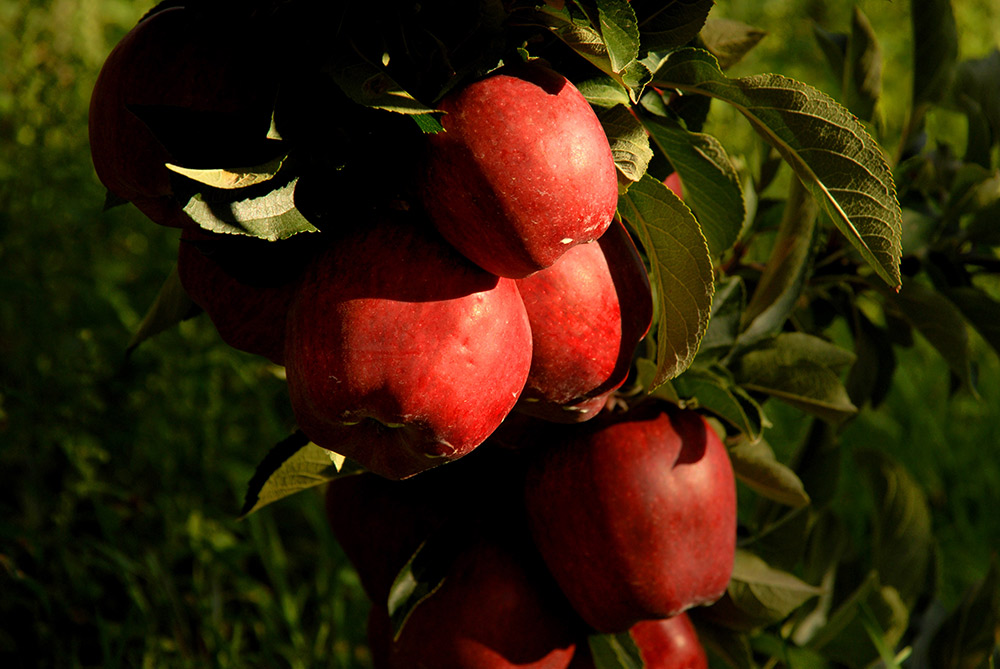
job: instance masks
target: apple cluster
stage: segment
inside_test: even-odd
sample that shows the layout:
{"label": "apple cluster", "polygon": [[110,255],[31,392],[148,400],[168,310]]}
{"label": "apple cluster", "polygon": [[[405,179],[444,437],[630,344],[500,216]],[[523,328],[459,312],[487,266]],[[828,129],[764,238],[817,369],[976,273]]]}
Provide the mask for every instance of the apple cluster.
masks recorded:
{"label": "apple cluster", "polygon": [[[89,123],[96,173],[114,197],[131,202],[156,223],[181,229],[177,268],[180,283],[229,345],[283,365],[297,427],[314,443],[354,460],[367,471],[331,481],[327,496],[331,526],[373,603],[369,632],[377,667],[593,667],[584,639],[590,634],[630,632],[649,667],[708,666],[685,611],[718,600],[730,581],[736,538],[735,482],[725,446],[702,415],[653,398],[625,398],[618,392],[629,377],[636,348],[650,327],[654,303],[643,258],[616,214],[619,182],[611,149],[598,117],[570,80],[539,61],[509,62],[456,88],[439,100],[440,132],[419,134],[419,152],[405,154],[392,171],[410,175],[401,196],[338,212],[313,207],[307,192],[296,193],[296,208],[318,229],[277,241],[213,232],[185,208],[188,184],[166,164],[190,169],[255,164],[271,159],[280,142],[267,131],[277,120],[310,117],[277,71],[272,80],[240,61],[241,46],[259,26],[213,28],[183,6],[168,6],[145,17],[111,52],[94,87]],[[435,556],[441,584],[413,608],[400,607],[394,582],[419,554]],[[299,142],[299,166],[316,166]],[[346,116],[360,105],[345,101]]]}

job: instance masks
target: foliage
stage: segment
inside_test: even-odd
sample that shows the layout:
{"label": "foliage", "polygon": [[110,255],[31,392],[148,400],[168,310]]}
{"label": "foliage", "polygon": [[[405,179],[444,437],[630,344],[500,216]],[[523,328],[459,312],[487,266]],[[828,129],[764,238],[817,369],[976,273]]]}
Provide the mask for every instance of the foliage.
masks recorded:
{"label": "foliage", "polygon": [[[714,654],[734,666],[865,666],[876,661],[930,667],[967,655],[971,666],[986,666],[997,624],[996,565],[988,567],[1000,530],[990,515],[1000,472],[982,447],[997,442],[997,317],[998,105],[995,54],[962,54],[949,2],[912,3],[913,71],[880,54],[883,30],[897,41],[903,8],[879,23],[855,8],[782,53],[776,76],[760,75],[754,47],[778,41],[787,24],[752,17],[760,26],[715,22],[696,39],[711,3],[689,2],[683,15],[632,22],[650,4],[634,1],[635,13],[621,2],[523,4],[525,51],[548,57],[574,75],[610,130],[624,187],[619,209],[642,244],[660,294],[659,324],[638,363],[642,388],[713,414],[726,428],[741,486],[742,560],[725,602],[696,618]],[[0,305],[0,423],[3,430],[0,553],[5,594],[0,652],[19,666],[203,665],[344,666],[364,663],[364,596],[328,531],[314,494],[297,495],[235,523],[247,481],[268,444],[286,441],[292,424],[279,369],[218,345],[207,319],[188,320],[124,357],[125,349],[173,264],[177,236],[122,207],[99,214],[101,196],[85,153],[86,100],[103,57],[141,12],[124,2],[35,4],[25,1],[1,9],[13,30],[0,34],[4,64],[0,129],[5,148],[0,164],[0,252],[6,298]],[[434,131],[433,103],[440,94],[505,51],[487,22],[480,43],[496,51],[451,53],[455,78],[407,63],[387,74],[362,34],[331,57],[338,66],[326,71],[345,94],[364,105],[414,118],[410,132]],[[282,215],[263,217],[228,184],[235,165],[188,177],[249,212],[211,224],[275,238],[303,230],[283,179],[268,193]],[[392,179],[372,179],[374,149],[364,159],[319,165],[305,175],[346,194],[362,183],[385,189]],[[833,73],[828,97],[802,69],[805,52]],[[692,192],[683,205],[660,182],[675,168]],[[330,461],[302,458],[307,487],[332,472]],[[909,77],[914,82],[905,109],[884,90]],[[279,498],[266,469],[255,480],[263,503]],[[668,298],[690,284],[701,290],[680,307]],[[258,165],[254,195],[279,168]],[[730,133],[715,120],[729,114],[748,120]],[[674,230],[693,257],[681,263]],[[190,215],[203,222],[194,196]]]}

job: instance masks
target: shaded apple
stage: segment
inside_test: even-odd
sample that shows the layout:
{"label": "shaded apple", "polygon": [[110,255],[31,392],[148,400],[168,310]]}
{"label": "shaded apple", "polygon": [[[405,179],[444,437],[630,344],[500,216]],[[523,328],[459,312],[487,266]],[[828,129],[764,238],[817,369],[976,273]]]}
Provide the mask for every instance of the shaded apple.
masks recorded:
{"label": "shaded apple", "polygon": [[597,631],[618,633],[643,620],[673,616],[695,606],[711,603],[724,594],[733,568],[736,534],[736,492],[734,476],[726,448],[706,420],[698,413],[650,399],[624,412],[603,414],[591,422],[563,428],[559,442],[541,451],[526,477],[526,507],[533,536],[549,568],[578,613]]}
{"label": "shaded apple", "polygon": [[194,227],[185,227],[182,232],[179,246],[177,267],[180,280],[189,297],[209,316],[224,342],[236,349],[265,357],[279,365],[283,365],[286,316],[303,265],[317,241],[300,236],[278,242],[268,242],[252,238],[214,234]]}
{"label": "shaded apple", "polygon": [[622,385],[627,378],[636,346],[649,329],[653,311],[651,290],[645,267],[628,233],[621,222],[615,222],[598,241],[573,247],[549,267],[517,281],[532,329],[533,357],[526,387],[517,406],[519,411],[557,422],[581,422],[596,416],[611,393]]}
{"label": "shaded apple", "polygon": [[393,580],[421,544],[437,533],[455,528],[463,533],[485,522],[508,522],[524,524],[523,501],[517,484],[523,479],[524,460],[506,450],[487,447],[488,442],[459,460],[401,481],[390,480],[371,472],[361,472],[333,479],[327,486],[325,505],[329,525],[342,550],[355,569],[365,592],[374,603],[386,605]]}
{"label": "shaded apple", "polygon": [[521,278],[550,265],[572,246],[598,239],[612,221],[618,198],[616,170],[607,137],[593,109],[569,80],[543,65],[529,63],[506,66],[442,99],[437,107],[446,112],[442,118],[443,132],[430,136],[420,198],[441,233],[465,255],[490,272],[506,277]]}
{"label": "shaded apple", "polygon": [[515,282],[485,272],[457,253],[420,217],[401,214],[347,230],[309,264],[290,307],[285,352],[288,384],[293,411],[303,432],[317,444],[351,458],[386,478],[401,479],[467,454],[486,439],[506,417],[520,396],[530,366],[531,338],[527,316]]}
{"label": "shaded apple", "polygon": [[[644,663],[645,669],[708,669],[709,665],[706,652],[699,639],[696,628],[686,614],[682,613],[669,618],[644,621],[635,624],[629,631]],[[580,644],[569,669],[594,669],[595,665],[589,649]]]}
{"label": "shaded apple", "polygon": [[387,611],[384,606],[373,606],[369,618],[369,643],[376,669],[565,669],[571,661],[575,650],[575,640],[581,637],[582,625],[557,588],[526,537],[522,540],[506,532],[491,531],[475,539],[455,558],[439,588],[415,607],[403,625],[397,638],[393,640]]}
{"label": "shaded apple", "polygon": [[89,136],[93,162],[99,179],[114,195],[130,201],[156,223],[177,227],[192,224],[175,198],[171,174],[164,164],[171,162],[197,168],[246,167],[268,157],[267,135],[276,87],[267,63],[248,65],[246,53],[254,48],[257,28],[248,17],[220,11],[205,11],[176,6],[151,12],[129,31],[106,58],[92,92],[89,113]]}

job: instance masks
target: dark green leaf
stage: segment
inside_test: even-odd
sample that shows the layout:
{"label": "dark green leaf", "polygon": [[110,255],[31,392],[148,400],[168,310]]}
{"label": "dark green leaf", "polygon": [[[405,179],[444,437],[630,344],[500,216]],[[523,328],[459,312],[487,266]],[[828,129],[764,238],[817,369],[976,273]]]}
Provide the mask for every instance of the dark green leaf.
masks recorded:
{"label": "dark green leaf", "polygon": [[692,619],[697,621],[699,638],[707,649],[719,657],[730,667],[734,669],[758,669],[747,634],[734,631],[706,621],[702,613],[704,609],[694,609],[689,612]]}
{"label": "dark green leaf", "polygon": [[868,402],[873,407],[878,407],[886,397],[892,385],[892,379],[896,364],[895,354],[888,332],[874,324],[860,312],[856,316],[857,327],[854,334],[854,348],[857,359],[851,368],[846,381],[846,386],[853,403],[860,408]]}
{"label": "dark green leaf", "polygon": [[821,589],[807,583],[788,572],[776,569],[754,554],[737,549],[732,578],[726,593],[737,608],[761,626],[782,620],[806,602],[821,593]]}
{"label": "dark green leaf", "polygon": [[930,510],[922,488],[903,467],[881,452],[873,450],[864,450],[856,453],[856,457],[867,480],[875,500],[875,512],[873,524],[873,565],[880,575],[881,582],[894,588],[908,605],[912,606],[924,591],[934,548]]}
{"label": "dark green leaf", "polygon": [[611,634],[591,635],[587,638],[595,669],[642,669],[646,666],[634,641],[628,632],[618,634]]}
{"label": "dark green leaf", "polygon": [[1000,303],[989,296],[980,289],[973,287],[955,287],[947,290],[944,294],[961,312],[970,324],[979,334],[996,352],[1000,355]]}
{"label": "dark green leaf", "polygon": [[182,286],[176,265],[162,285],[158,294],[153,303],[147,311],[128,344],[125,353],[129,354],[144,341],[201,312],[200,308],[191,300]]}
{"label": "dark green leaf", "polygon": [[678,396],[689,405],[706,409],[739,430],[751,439],[757,439],[765,426],[765,420],[760,406],[721,369],[717,372],[693,366],[673,380],[673,387]]}
{"label": "dark green leaf", "polygon": [[913,106],[915,111],[927,103],[939,102],[948,90],[958,53],[958,38],[956,24],[950,0],[922,0],[911,3],[910,12],[913,35],[913,53],[914,57],[913,82]]}
{"label": "dark green leaf", "polygon": [[683,186],[685,202],[697,216],[713,257],[718,257],[736,241],[743,227],[746,211],[742,188],[738,175],[721,143],[711,135],[689,132],[671,118],[644,116],[643,122],[652,139],[678,172]]}
{"label": "dark green leaf", "polygon": [[942,669],[967,669],[991,666],[988,659],[996,653],[997,643],[996,634],[1000,624],[1000,567],[994,554],[990,568],[984,579],[968,590],[956,610],[952,612],[935,635],[930,648],[931,666]]}
{"label": "dark green leaf", "polygon": [[714,4],[714,0],[685,0],[681,2],[664,2],[660,0],[631,0],[639,23],[643,51],[659,51],[675,49],[685,45],[695,38],[702,29]]}
{"label": "dark green leaf", "polygon": [[748,345],[764,337],[780,332],[798,300],[812,267],[814,239],[818,211],[815,200],[806,190],[801,181],[793,180],[789,184],[790,191],[784,209],[780,225],[765,267],[743,315],[741,324],[746,330],[741,339],[741,345]]}
{"label": "dark green leaf", "polygon": [[[990,166],[990,149],[1000,142],[1000,92],[997,88],[997,82],[1000,78],[1000,49],[996,49],[987,56],[962,62],[956,69],[951,94],[953,103],[970,117],[970,129],[980,126],[978,133],[971,133],[968,159],[985,167]],[[974,144],[974,140],[978,140],[978,146]]]}
{"label": "dark green leaf", "polygon": [[846,57],[847,68],[844,72],[843,91],[843,103],[859,118],[865,120],[873,119],[876,105],[881,95],[882,83],[882,54],[875,32],[868,19],[856,5],[852,15],[852,29]]}
{"label": "dark green leaf", "polygon": [[699,34],[702,45],[716,57],[719,62],[720,67],[724,70],[736,64],[766,36],[766,32],[736,20],[721,18],[709,18],[706,22]]}
{"label": "dark green leaf", "polygon": [[844,33],[827,31],[815,24],[813,30],[814,36],[824,55],[833,73],[839,82],[843,79],[845,63],[847,56],[848,43],[850,38],[848,34]]}
{"label": "dark green leaf", "polygon": [[654,387],[678,375],[692,363],[708,324],[714,287],[713,269],[706,242],[696,220],[686,206],[662,183],[647,174],[619,198],[619,210],[630,226],[649,258],[659,313],[655,330],[657,371],[653,381]]}
{"label": "dark green leaf", "polygon": [[655,85],[713,97],[731,104],[747,118],[755,130],[779,152],[813,196],[859,253],[892,288],[900,285],[899,265],[901,254],[902,217],[891,172],[881,149],[855,117],[845,108],[815,88],[779,75],[760,75],[735,79],[726,78],[712,54],[698,49],[684,49],[674,54],[654,75]]}
{"label": "dark green leaf", "polygon": [[[809,642],[808,647],[821,652],[826,657],[855,669],[862,669],[880,657],[879,646],[895,648],[908,626],[910,612],[893,587],[880,585],[877,573],[873,572],[831,615],[827,624],[821,628]],[[873,640],[872,629],[873,625],[878,636]]]}
{"label": "dark green leaf", "polygon": [[915,281],[907,280],[899,293],[886,293],[889,302],[896,307],[905,320],[926,338],[948,364],[951,370],[968,390],[973,390],[968,333],[963,315],[948,298],[931,288]]}
{"label": "dark green leaf", "polygon": [[313,444],[302,432],[296,432],[272,448],[258,466],[249,483],[240,517],[244,518],[262,507],[305,489],[320,485],[340,475],[345,460],[342,456]]}
{"label": "dark green leaf", "polygon": [[216,233],[245,235],[273,241],[284,239],[303,232],[317,232],[317,228],[299,212],[295,205],[295,189],[298,182],[297,177],[285,185],[277,188],[262,196],[245,200],[231,201],[204,194],[196,194],[185,204],[184,211],[203,228]]}
{"label": "dark green leaf", "polygon": [[771,447],[761,438],[754,441],[746,440],[735,446],[730,448],[730,455],[736,476],[751,488],[764,497],[783,504],[795,507],[808,505],[810,500],[801,481],[794,471],[777,460]]}
{"label": "dark green leaf", "polygon": [[858,410],[852,403],[835,369],[851,364],[854,359],[853,353],[832,345],[818,338],[799,333],[785,333],[741,354],[732,364],[733,373],[739,383],[749,390],[765,393],[831,422],[838,422],[855,414]]}
{"label": "dark green leaf", "polygon": [[432,535],[420,545],[396,577],[391,587],[387,603],[394,639],[398,637],[406,621],[417,606],[440,588],[448,574],[456,558],[467,545],[466,535],[449,526]]}
{"label": "dark green leaf", "polygon": [[337,67],[327,67],[326,71],[347,96],[359,104],[371,107],[404,114],[430,114],[435,110],[418,101],[389,76],[385,69],[358,56],[354,62],[349,64],[337,63]]}
{"label": "dark green leaf", "polygon": [[733,276],[724,278],[717,283],[713,300],[709,324],[700,346],[699,353],[703,354],[727,350],[733,346],[738,336],[741,316],[745,307],[746,295],[744,283],[740,277]]}
{"label": "dark green leaf", "polygon": [[629,182],[639,181],[646,172],[649,162],[653,155],[648,136],[639,122],[625,105],[616,106],[598,111],[598,117],[608,138],[619,176]]}

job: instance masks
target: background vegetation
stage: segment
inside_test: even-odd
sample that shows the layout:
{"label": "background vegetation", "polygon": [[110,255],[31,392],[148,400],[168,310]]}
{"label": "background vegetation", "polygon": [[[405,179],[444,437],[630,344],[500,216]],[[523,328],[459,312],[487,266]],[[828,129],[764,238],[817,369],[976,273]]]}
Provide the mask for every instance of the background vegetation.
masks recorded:
{"label": "background vegetation", "polygon": [[[355,576],[329,535],[317,491],[296,494],[239,523],[235,518],[254,465],[294,427],[279,368],[223,346],[207,319],[195,319],[144,344],[127,360],[124,348],[175,259],[177,233],[151,224],[130,206],[101,213],[104,194],[90,163],[86,127],[89,92],[105,55],[152,3],[123,0],[7,0],[0,5],[0,372],[0,661],[7,667],[367,666],[363,623],[367,606]],[[897,349],[898,371],[885,405],[854,420],[844,434],[844,452],[875,443],[908,467],[931,501],[939,558],[942,607],[952,608],[966,589],[985,575],[1000,538],[1000,463],[1000,363],[976,335],[978,396],[952,390],[946,365],[918,338],[913,348]],[[837,86],[813,37],[813,25],[843,32],[850,25],[850,1],[719,2],[714,14],[745,21],[770,33],[731,74],[782,72],[835,94]],[[910,94],[908,2],[862,1],[886,54],[881,139],[893,151]],[[983,56],[1000,43],[1000,7],[990,0],[954,0],[962,59]],[[861,547],[865,542],[871,497],[847,457],[834,504]],[[749,163],[760,149],[748,129],[721,111],[708,130]],[[796,411],[770,409],[772,446],[788,449],[802,436]],[[931,137],[964,146],[963,123],[940,109],[927,120]]]}

